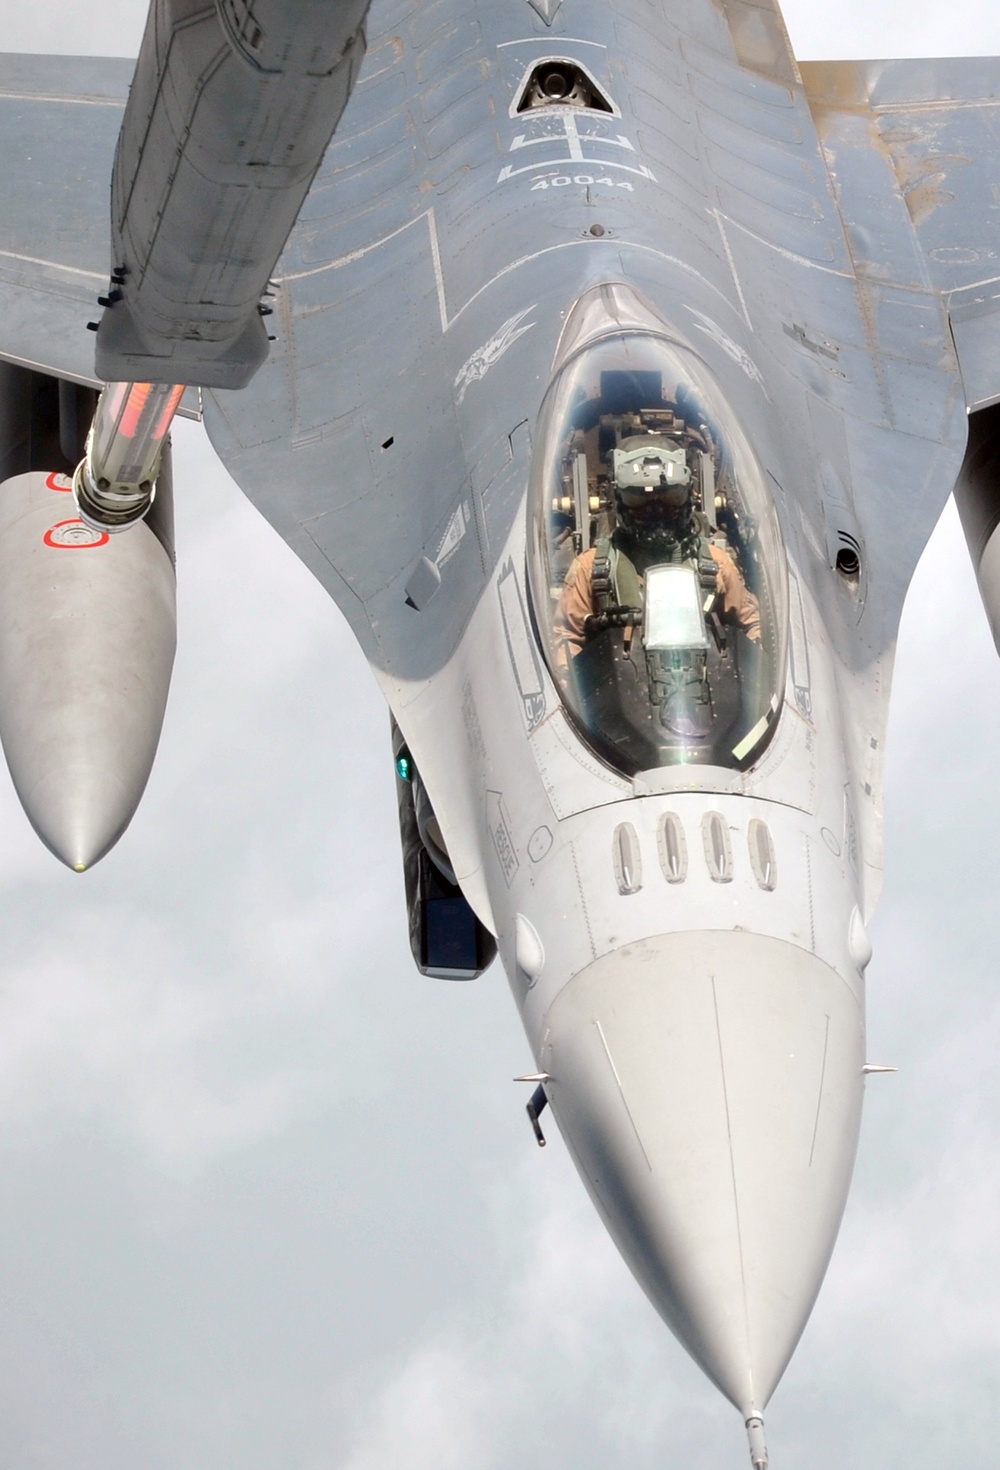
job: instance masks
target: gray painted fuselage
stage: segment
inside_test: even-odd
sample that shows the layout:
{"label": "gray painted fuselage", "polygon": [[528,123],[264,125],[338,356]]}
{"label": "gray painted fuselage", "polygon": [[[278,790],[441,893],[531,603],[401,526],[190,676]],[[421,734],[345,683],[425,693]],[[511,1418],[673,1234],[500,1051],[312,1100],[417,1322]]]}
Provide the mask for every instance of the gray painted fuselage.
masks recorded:
{"label": "gray painted fuselage", "polygon": [[[372,665],[418,770],[454,874],[497,943],[549,1100],[584,1182],[635,1276],[693,1356],[748,1420],[754,1465],[767,1463],[758,1420],[803,1328],[833,1247],[853,1167],[863,1097],[865,928],[880,888],[882,754],[896,628],[912,571],[963,462],[967,410],[1000,399],[992,332],[995,296],[978,280],[994,207],[967,136],[994,127],[995,72],[950,62],[916,74],[903,63],[796,67],[777,10],[745,0],[538,0],[374,0],[362,73],[278,264],[270,357],[245,389],[204,393],[207,431],[234,478],[340,605]],[[564,364],[616,333],[671,343],[694,357],[755,456],[783,541],[775,650],[786,648],[782,701],[759,753],[721,765],[674,763],[631,774],[602,757],[568,706],[528,584],[530,485],[539,480],[540,408]],[[129,70],[121,64],[6,57],[0,117],[11,158],[0,191],[12,234],[0,258],[4,357],[59,378],[94,382],[85,321],[109,264],[105,195]],[[517,111],[527,76],[546,58],[581,69],[611,109],[559,104]],[[59,179],[60,244],[45,205]]]}
{"label": "gray painted fuselage", "polygon": [[[361,642],[417,761],[466,896],[497,939],[555,1113],[589,1191],[640,1282],[697,1360],[747,1417],[764,1408],[804,1325],[836,1236],[856,1148],[863,1084],[865,927],[881,883],[881,760],[893,648],[905,587],[963,459],[966,408],[944,307],[926,279],[905,201],[881,156],[877,186],[857,186],[844,209],[777,14],[740,4],[678,3],[667,16],[638,0],[573,0],[546,26],[529,4],[374,3],[363,75],[281,260],[273,356],[244,393],[207,395],[208,432],[233,476],[339,603]],[[768,750],[747,772],[676,766],[626,780],[586,748],[538,654],[525,578],[526,491],[536,418],[573,303],[600,285],[627,285],[675,337],[704,360],[752,441],[773,493],[788,559],[789,657],[784,706]],[[618,110],[513,110],[526,72],[541,58],[565,58],[587,69]],[[688,846],[685,880],[669,883],[659,841],[665,813],[678,818]],[[751,819],[765,820],[773,839],[778,879],[762,889],[747,846]],[[720,813],[732,847],[731,877],[719,883],[706,856],[706,817]],[[633,827],[641,871],[621,893],[613,857],[621,823]],[[843,545],[860,548],[860,573],[851,580],[835,569]]]}

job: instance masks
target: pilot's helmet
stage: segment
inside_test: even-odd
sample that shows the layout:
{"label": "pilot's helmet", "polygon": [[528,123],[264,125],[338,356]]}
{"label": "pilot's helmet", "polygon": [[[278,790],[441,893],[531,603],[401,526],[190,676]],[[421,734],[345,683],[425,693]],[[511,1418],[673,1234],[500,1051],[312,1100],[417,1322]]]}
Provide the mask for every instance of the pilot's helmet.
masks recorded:
{"label": "pilot's helmet", "polygon": [[611,453],[611,475],[619,523],[630,533],[686,530],[691,514],[692,477],[684,448],[675,441],[660,435],[635,435],[624,439]]}

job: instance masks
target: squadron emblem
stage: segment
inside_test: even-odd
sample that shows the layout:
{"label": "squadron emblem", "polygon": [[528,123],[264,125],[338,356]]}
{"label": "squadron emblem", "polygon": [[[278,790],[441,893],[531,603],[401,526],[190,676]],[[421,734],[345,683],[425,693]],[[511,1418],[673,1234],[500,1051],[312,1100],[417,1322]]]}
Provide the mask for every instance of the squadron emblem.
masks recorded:
{"label": "squadron emblem", "polygon": [[456,376],[454,385],[457,392],[456,402],[461,404],[471,383],[481,380],[491,368],[517,340],[534,326],[534,321],[520,326],[524,318],[536,308],[532,306],[507,319],[496,333],[469,357]]}

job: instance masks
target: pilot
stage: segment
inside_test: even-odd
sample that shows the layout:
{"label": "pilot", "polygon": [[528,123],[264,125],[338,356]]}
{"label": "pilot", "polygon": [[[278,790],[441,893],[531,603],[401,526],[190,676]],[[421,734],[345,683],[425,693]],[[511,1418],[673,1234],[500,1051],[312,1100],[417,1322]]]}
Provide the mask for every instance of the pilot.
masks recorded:
{"label": "pilot", "polygon": [[[749,591],[730,553],[707,540],[708,520],[692,504],[690,472],[684,464],[674,464],[672,479],[667,479],[671,460],[682,460],[683,456],[642,455],[642,446],[630,454],[614,454],[613,475],[617,522],[613,533],[580,554],[568,569],[555,618],[554,631],[557,644],[573,658],[602,626],[601,613],[629,609],[641,614],[644,576],[648,567],[670,563],[691,565],[700,571],[703,586],[714,587],[715,609],[724,621],[735,623],[753,643],[760,640],[760,613],[757,598]],[[612,627],[615,620],[602,623]]]}

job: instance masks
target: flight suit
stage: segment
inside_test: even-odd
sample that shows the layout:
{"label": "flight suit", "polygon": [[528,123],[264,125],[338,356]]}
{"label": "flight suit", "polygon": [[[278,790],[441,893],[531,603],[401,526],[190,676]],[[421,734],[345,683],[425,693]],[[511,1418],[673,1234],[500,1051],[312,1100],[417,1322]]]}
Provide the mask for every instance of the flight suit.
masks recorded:
{"label": "flight suit", "polygon": [[[553,631],[557,646],[568,645],[570,656],[575,657],[587,641],[585,626],[587,618],[595,612],[592,582],[597,549],[594,545],[575,559],[567,574],[555,618]],[[717,594],[722,600],[722,615],[737,624],[751,641],[760,641],[760,613],[757,598],[749,591],[732,557],[724,550],[710,543],[705,544],[717,568]]]}

